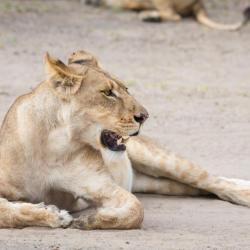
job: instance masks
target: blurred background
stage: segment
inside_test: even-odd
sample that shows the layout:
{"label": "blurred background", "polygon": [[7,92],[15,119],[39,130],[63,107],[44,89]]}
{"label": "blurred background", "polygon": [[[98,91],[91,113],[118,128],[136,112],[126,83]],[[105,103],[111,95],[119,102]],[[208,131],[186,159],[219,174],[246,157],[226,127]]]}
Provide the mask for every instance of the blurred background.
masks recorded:
{"label": "blurred background", "polygon": [[[250,24],[236,32],[216,31],[199,24],[191,17],[180,22],[152,23],[144,23],[139,20],[136,13],[89,6],[85,6],[85,1],[67,0],[0,0],[0,122],[16,97],[29,91],[45,78],[43,60],[46,50],[52,55],[66,61],[69,54],[75,50],[82,49],[92,52],[98,57],[103,67],[125,82],[131,93],[149,109],[150,118],[144,127],[143,133],[153,137],[168,148],[183,155],[204,166],[212,173],[233,177],[250,179],[250,32]],[[246,233],[249,229],[250,211],[246,209],[217,201],[210,207],[212,201],[186,198],[184,202],[174,198],[167,198],[165,203],[159,198],[141,196],[145,204],[146,216],[144,227],[145,232],[139,230],[136,235],[131,232],[124,234],[116,232],[116,236],[107,232],[92,233],[74,231],[63,231],[66,243],[62,244],[55,241],[52,231],[39,231],[40,236],[31,236],[28,228],[20,233],[16,231],[17,242],[28,249],[34,249],[27,243],[37,244],[38,248],[59,249],[70,249],[71,244],[77,245],[86,236],[93,240],[88,249],[100,249],[94,244],[112,249],[166,249],[166,244],[175,249],[249,249],[250,240]],[[233,23],[241,20],[243,9],[250,4],[249,0],[209,0],[204,1],[211,19],[225,23]],[[1,234],[5,240],[10,236],[7,230]],[[23,241],[23,236],[32,237],[28,243]],[[74,232],[76,237],[73,244],[70,240]],[[229,236],[233,232],[239,243]],[[196,218],[197,211],[201,211],[200,220]],[[212,238],[204,236],[208,229]],[[10,242],[6,247],[17,246]],[[230,213],[230,223],[228,217],[223,215]],[[96,243],[96,235],[101,240]],[[194,238],[200,242],[192,243]],[[158,241],[159,247],[153,248]],[[183,206],[188,210],[183,213]],[[58,229],[58,236],[63,233]],[[224,245],[219,245],[223,239]]]}

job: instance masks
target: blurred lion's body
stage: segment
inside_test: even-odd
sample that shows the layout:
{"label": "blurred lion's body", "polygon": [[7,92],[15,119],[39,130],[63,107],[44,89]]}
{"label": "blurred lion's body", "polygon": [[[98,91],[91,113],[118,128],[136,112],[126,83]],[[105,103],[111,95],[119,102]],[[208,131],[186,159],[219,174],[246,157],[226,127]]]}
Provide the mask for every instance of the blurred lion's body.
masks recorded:
{"label": "blurred lion's body", "polygon": [[247,23],[250,18],[250,8],[247,8],[244,13],[244,18],[239,22],[235,24],[222,24],[214,21],[209,18],[207,14],[206,10],[201,0],[99,0],[101,1],[88,0],[87,3],[95,5],[100,4],[108,7],[121,9],[138,11],[140,12],[139,16],[141,20],[146,21],[156,22],[165,21],[181,21],[182,17],[189,16],[194,16],[197,20],[197,21],[206,26],[214,29],[223,30],[236,30],[240,29],[243,25]]}

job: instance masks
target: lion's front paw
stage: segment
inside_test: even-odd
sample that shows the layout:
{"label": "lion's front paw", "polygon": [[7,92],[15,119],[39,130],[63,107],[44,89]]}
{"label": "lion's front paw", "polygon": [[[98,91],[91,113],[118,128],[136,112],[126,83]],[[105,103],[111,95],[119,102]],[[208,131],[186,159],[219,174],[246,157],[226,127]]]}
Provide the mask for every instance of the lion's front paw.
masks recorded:
{"label": "lion's front paw", "polygon": [[[51,227],[66,227],[70,225],[73,219],[73,217],[65,210],[61,210],[56,207],[57,206],[51,205],[46,205],[43,203],[41,203],[37,205],[38,208],[42,208],[46,210],[50,216],[49,216],[51,223]],[[50,218],[52,217],[53,219]]]}
{"label": "lion's front paw", "polygon": [[142,11],[139,15],[139,19],[145,22],[161,22],[161,17],[159,12],[157,11]]}

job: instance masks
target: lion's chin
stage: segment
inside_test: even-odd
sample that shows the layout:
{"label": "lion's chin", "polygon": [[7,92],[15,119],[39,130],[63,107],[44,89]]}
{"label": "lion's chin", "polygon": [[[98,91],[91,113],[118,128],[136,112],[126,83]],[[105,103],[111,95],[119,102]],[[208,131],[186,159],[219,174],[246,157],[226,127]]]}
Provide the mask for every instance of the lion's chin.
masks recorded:
{"label": "lion's chin", "polygon": [[124,151],[126,150],[126,146],[125,144],[126,142],[129,138],[129,136],[125,137],[126,136],[121,136],[118,134],[110,130],[103,130],[101,133],[101,137],[100,137],[102,145],[105,147],[106,147],[112,151]]}

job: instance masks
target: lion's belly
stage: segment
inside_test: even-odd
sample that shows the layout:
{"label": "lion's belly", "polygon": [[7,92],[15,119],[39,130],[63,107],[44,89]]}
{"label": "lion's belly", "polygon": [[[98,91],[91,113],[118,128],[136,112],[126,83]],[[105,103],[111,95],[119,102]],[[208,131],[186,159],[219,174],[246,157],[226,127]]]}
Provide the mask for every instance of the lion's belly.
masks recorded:
{"label": "lion's belly", "polygon": [[[120,8],[132,10],[139,10],[137,11],[144,10],[149,10],[154,9],[156,8],[154,4],[153,0],[105,0],[105,4],[106,6],[116,8]],[[183,13],[184,14],[191,11],[194,4],[200,0],[163,0],[161,1],[171,2],[173,7],[175,8],[177,12],[181,14]]]}
{"label": "lion's belly", "polygon": [[182,15],[189,14],[191,12],[193,7],[196,2],[198,2],[198,0],[173,0],[174,4],[174,7],[176,11],[180,14],[184,14]]}

